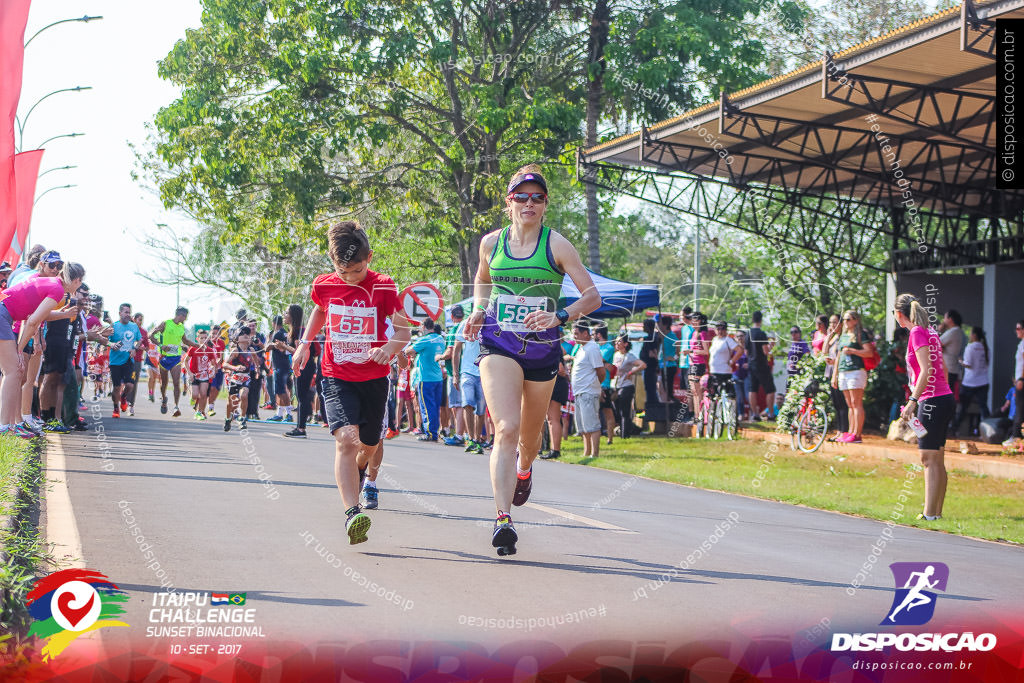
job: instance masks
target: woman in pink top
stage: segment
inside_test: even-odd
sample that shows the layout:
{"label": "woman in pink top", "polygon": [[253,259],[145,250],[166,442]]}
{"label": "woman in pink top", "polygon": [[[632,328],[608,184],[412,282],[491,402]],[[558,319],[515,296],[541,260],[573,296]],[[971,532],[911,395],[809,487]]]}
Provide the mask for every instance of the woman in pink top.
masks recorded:
{"label": "woman in pink top", "polygon": [[[78,263],[65,263],[58,277],[33,277],[5,290],[4,297],[0,303],[0,371],[3,375],[0,391],[0,433],[14,431],[18,436],[31,437],[31,433],[19,425],[21,405],[21,387],[25,378],[26,359],[22,350],[38,329],[66,296],[80,289],[85,269]],[[17,335],[13,329],[16,323],[22,323]]]}
{"label": "woman in pink top", "polygon": [[815,357],[822,355],[824,351],[824,345],[828,336],[829,328],[829,318],[824,315],[818,315],[815,319],[816,329],[812,337],[812,352]]}
{"label": "woman in pink top", "polygon": [[916,416],[928,432],[917,440],[925,473],[925,511],[917,519],[940,520],[947,486],[947,474],[944,462],[944,449],[948,425],[955,409],[955,402],[947,380],[947,374],[943,359],[941,342],[938,335],[929,325],[929,315],[914,295],[902,294],[896,298],[893,313],[899,325],[910,330],[906,359],[909,379],[910,397],[900,416],[908,421]]}

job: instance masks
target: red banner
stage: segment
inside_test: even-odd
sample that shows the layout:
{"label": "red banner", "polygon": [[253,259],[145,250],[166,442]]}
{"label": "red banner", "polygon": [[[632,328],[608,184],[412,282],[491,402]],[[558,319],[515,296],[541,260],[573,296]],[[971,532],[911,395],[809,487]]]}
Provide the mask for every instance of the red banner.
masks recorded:
{"label": "red banner", "polygon": [[17,190],[15,176],[15,141],[14,132],[16,111],[21,92],[25,29],[31,0],[0,0],[0,244],[6,249],[17,227]]}
{"label": "red banner", "polygon": [[13,268],[17,265],[23,253],[26,239],[30,229],[31,219],[39,170],[44,150],[33,150],[17,154],[15,158],[16,200],[16,213],[17,217],[16,228],[3,260],[8,260]]}

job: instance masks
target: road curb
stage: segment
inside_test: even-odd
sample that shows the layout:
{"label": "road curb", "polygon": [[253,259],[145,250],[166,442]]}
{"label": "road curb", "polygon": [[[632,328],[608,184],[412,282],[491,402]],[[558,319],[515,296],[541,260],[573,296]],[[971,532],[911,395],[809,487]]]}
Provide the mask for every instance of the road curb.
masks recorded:
{"label": "road curb", "polygon": [[[964,455],[954,451],[947,450],[943,456],[948,469],[956,469],[997,478],[1024,481],[1024,462],[1019,462],[995,456],[975,455]],[[920,456],[916,449],[883,446],[868,444],[839,444],[826,441],[817,452],[805,455],[820,457],[829,457],[840,454],[847,455],[859,455],[881,460],[888,459],[911,464],[920,464]],[[740,435],[744,439],[765,441],[789,447],[791,435],[741,428]],[[793,451],[799,456],[800,451]]]}

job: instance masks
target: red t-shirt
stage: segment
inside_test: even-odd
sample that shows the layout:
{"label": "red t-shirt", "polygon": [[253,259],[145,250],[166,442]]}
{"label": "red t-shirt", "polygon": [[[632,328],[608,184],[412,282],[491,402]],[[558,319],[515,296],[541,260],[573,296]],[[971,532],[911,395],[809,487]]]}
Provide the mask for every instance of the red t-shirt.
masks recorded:
{"label": "red t-shirt", "polygon": [[188,358],[188,367],[190,372],[199,380],[208,380],[213,378],[217,370],[218,351],[214,348],[204,346],[201,348],[197,347],[189,349]]}
{"label": "red t-shirt", "polygon": [[141,362],[144,358],[144,356],[148,347],[149,336],[145,329],[140,328],[142,343],[134,353],[134,360]]}
{"label": "red t-shirt", "polygon": [[358,285],[347,285],[334,273],[320,275],[313,282],[311,296],[314,303],[324,311],[326,340],[322,363],[322,375],[350,381],[364,381],[386,377],[390,371],[390,365],[371,362],[368,357],[369,349],[383,346],[387,340],[388,317],[400,310],[397,287],[391,277],[368,270],[365,279]]}

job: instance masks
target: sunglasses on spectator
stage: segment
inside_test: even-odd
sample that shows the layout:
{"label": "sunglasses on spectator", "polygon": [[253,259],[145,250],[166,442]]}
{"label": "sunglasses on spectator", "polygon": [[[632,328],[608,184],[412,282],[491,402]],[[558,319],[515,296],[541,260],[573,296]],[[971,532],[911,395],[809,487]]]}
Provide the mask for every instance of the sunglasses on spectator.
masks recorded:
{"label": "sunglasses on spectator", "polygon": [[539,192],[530,193],[522,192],[516,192],[509,195],[511,199],[517,203],[526,203],[529,199],[536,203],[540,203],[546,201],[547,193]]}

